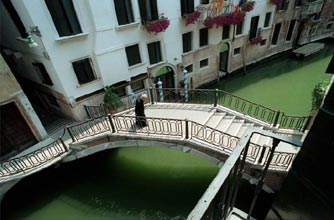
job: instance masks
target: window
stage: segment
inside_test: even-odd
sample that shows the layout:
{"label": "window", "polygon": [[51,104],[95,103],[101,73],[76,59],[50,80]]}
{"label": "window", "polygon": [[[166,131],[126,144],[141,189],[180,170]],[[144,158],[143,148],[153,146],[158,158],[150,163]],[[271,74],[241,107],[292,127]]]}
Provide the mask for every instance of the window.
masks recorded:
{"label": "window", "polygon": [[264,39],[262,40],[260,45],[262,46],[266,45],[266,43],[267,39]]}
{"label": "window", "polygon": [[180,0],[181,6],[181,16],[194,12],[194,0]]}
{"label": "window", "polygon": [[126,94],[126,87],[128,84],[129,83],[125,81],[121,81],[121,82],[116,83],[110,86],[111,87],[113,92],[114,92],[120,97],[125,96]]}
{"label": "window", "polygon": [[279,35],[281,27],[281,23],[279,23],[275,25],[275,29],[273,35],[271,43],[272,45],[276,45],[277,43],[277,42]]}
{"label": "window", "polygon": [[53,83],[46,70],[43,64],[41,63],[34,63],[31,65],[33,65],[36,72],[42,82],[42,83],[52,86],[53,84]]}
{"label": "window", "polygon": [[160,41],[156,41],[158,42],[154,42],[147,45],[148,49],[150,64],[154,64],[160,62],[162,60],[160,44]]}
{"label": "window", "polygon": [[185,67],[185,68],[189,74],[190,73],[193,72],[193,64],[191,64]]}
{"label": "window", "polygon": [[96,77],[92,68],[91,62],[90,58],[85,58],[85,59],[73,62],[72,65],[78,80],[79,84],[84,84],[92,81],[96,79]]}
{"label": "window", "polygon": [[72,0],[45,0],[45,2],[51,15],[53,21],[56,28],[58,32],[59,36],[66,36],[78,34],[82,32],[77,17],[73,4]]}
{"label": "window", "polygon": [[187,32],[189,33],[186,33],[182,35],[183,49],[183,53],[184,53],[188,52],[192,50],[192,32]]}
{"label": "window", "polygon": [[266,13],[264,25],[264,28],[269,27],[271,18],[271,12],[267,12],[269,13]]}
{"label": "window", "polygon": [[11,0],[4,0],[2,1],[10,16],[18,30],[19,31],[22,38],[27,38],[28,34],[27,34],[24,26],[20,17],[19,16],[12,3]]}
{"label": "window", "polygon": [[288,31],[286,39],[286,41],[290,41],[291,40],[295,25],[296,21],[297,20],[291,20]]}
{"label": "window", "polygon": [[207,45],[208,45],[208,28],[202,28],[204,29],[200,29],[200,47]]}
{"label": "window", "polygon": [[138,0],[139,7],[141,18],[143,21],[147,21],[158,20],[159,16],[157,8],[157,4],[156,0]]}
{"label": "window", "polygon": [[244,22],[241,22],[241,23],[237,25],[236,29],[236,33],[234,34],[238,35],[241,35],[242,34],[243,26]]}
{"label": "window", "polygon": [[128,24],[134,22],[134,19],[132,9],[131,0],[114,0],[116,14],[117,16],[118,24],[121,25]]}
{"label": "window", "polygon": [[239,48],[235,48],[234,51],[234,55],[239,55],[241,52],[241,47],[237,47]]}
{"label": "window", "polygon": [[328,25],[327,23],[326,29],[328,30],[333,28],[333,23],[329,23]]}
{"label": "window", "polygon": [[142,80],[138,80],[138,81],[131,83],[131,88],[133,92],[140,91],[138,90],[144,89],[144,81]]}
{"label": "window", "polygon": [[201,4],[209,4],[209,0],[201,0]]}
{"label": "window", "polygon": [[202,68],[206,66],[208,66],[208,59],[203,59],[205,60],[201,60],[200,63],[200,68]]}
{"label": "window", "polygon": [[256,17],[252,17],[250,26],[249,39],[250,40],[257,36],[257,32],[258,26],[259,16],[254,16]]}
{"label": "window", "polygon": [[139,48],[138,44],[130,46],[129,46],[125,48],[128,62],[129,66],[132,66],[136,64],[141,63],[141,59],[140,55]]}
{"label": "window", "polygon": [[223,30],[222,39],[224,40],[225,39],[229,39],[230,25],[225,25],[223,26]]}

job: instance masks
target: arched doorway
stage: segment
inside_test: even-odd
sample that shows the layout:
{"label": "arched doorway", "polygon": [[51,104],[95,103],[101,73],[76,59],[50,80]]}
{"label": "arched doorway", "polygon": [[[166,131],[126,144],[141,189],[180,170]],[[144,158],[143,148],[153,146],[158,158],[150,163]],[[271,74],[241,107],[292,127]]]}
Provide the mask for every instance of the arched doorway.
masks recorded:
{"label": "arched doorway", "polygon": [[219,52],[219,71],[226,73],[228,72],[228,66],[229,50],[229,44],[227,43],[225,43],[221,45]]}
{"label": "arched doorway", "polygon": [[163,66],[157,71],[154,78],[154,82],[157,87],[157,82],[158,82],[160,78],[160,80],[162,83],[163,88],[175,88],[174,71],[171,67],[167,66]]}

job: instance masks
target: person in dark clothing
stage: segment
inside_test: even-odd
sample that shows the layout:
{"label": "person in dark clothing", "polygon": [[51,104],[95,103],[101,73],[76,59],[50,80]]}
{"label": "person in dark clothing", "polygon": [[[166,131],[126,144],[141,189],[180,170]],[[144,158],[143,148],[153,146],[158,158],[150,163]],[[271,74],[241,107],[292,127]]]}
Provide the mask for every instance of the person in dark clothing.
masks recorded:
{"label": "person in dark clothing", "polygon": [[135,108],[136,121],[136,125],[139,127],[143,127],[147,126],[146,122],[146,118],[144,108],[144,104],[147,99],[148,99],[146,94],[142,94],[136,101]]}

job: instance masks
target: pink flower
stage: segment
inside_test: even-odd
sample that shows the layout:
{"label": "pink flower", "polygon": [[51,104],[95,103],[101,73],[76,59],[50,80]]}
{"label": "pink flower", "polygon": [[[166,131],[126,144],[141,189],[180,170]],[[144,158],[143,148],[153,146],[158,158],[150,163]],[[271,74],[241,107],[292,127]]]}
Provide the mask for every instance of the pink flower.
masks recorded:
{"label": "pink flower", "polygon": [[201,14],[201,12],[197,11],[195,11],[195,12],[187,14],[184,15],[185,23],[186,26],[190,24],[194,24],[197,21]]}
{"label": "pink flower", "polygon": [[229,14],[213,17],[209,17],[204,21],[204,25],[208,28],[212,28],[215,24],[218,29],[218,27],[222,27],[225,25],[232,25],[230,24],[236,25],[240,24],[245,18],[245,14],[246,15],[243,11],[236,11],[236,12]]}
{"label": "pink flower", "polygon": [[170,20],[162,15],[161,15],[159,19],[154,21],[147,21],[144,25],[145,30],[151,33],[153,32],[155,34],[162,32],[163,32],[168,28],[170,24]]}
{"label": "pink flower", "polygon": [[271,0],[271,3],[277,6],[279,6],[282,2],[282,0]]}

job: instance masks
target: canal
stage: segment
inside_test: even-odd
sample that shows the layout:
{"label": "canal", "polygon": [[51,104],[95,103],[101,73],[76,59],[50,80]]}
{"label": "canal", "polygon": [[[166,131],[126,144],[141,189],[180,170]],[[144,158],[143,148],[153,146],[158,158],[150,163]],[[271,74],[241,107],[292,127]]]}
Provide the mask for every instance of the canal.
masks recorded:
{"label": "canal", "polygon": [[185,219],[204,192],[219,170],[217,166],[200,157],[175,150],[159,147],[132,147],[104,151],[82,159],[62,165],[57,168],[50,168],[26,178],[17,184],[4,198],[1,213],[1,220],[57,220],[61,219],[80,220],[104,219],[113,220],[132,220],[136,219],[149,220],[156,220]]}
{"label": "canal", "polygon": [[325,73],[327,67],[334,52],[334,42],[328,40],[323,42],[326,44],[324,49],[303,59],[297,59],[291,56],[291,53],[286,54],[270,60],[265,60],[253,66],[248,67],[246,76],[241,73],[233,74],[229,77],[220,81],[219,84],[215,83],[204,88],[213,89],[217,88],[273,109],[282,111],[290,115],[308,116],[312,107],[312,92],[316,84],[324,80],[329,80],[331,75]]}

